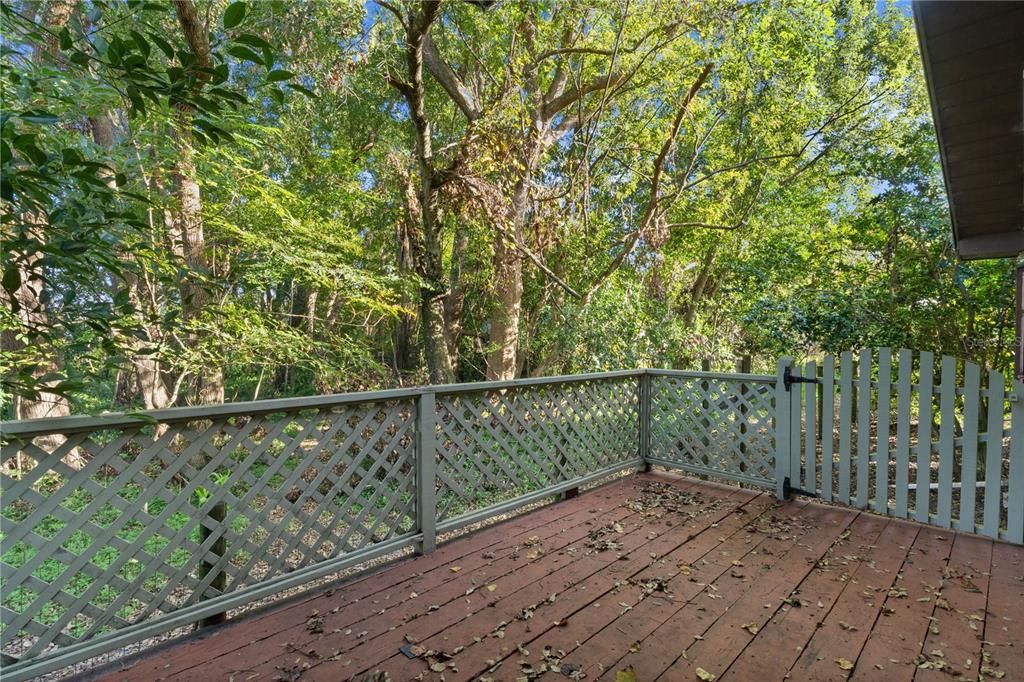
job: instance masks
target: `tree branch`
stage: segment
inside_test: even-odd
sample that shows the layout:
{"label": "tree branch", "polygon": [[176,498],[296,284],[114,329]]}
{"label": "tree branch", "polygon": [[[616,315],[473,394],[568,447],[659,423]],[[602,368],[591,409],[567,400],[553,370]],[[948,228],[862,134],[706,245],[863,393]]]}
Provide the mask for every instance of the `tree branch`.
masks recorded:
{"label": "tree branch", "polygon": [[441,86],[470,122],[474,121],[482,115],[479,105],[466,86],[440,55],[431,37],[427,34],[423,36],[423,52],[424,64],[429,72]]}
{"label": "tree branch", "polygon": [[545,102],[543,112],[545,119],[549,119],[564,109],[588,94],[610,87],[614,87],[622,82],[625,76],[621,73],[612,73],[599,76],[578,88],[574,87],[549,101]]}

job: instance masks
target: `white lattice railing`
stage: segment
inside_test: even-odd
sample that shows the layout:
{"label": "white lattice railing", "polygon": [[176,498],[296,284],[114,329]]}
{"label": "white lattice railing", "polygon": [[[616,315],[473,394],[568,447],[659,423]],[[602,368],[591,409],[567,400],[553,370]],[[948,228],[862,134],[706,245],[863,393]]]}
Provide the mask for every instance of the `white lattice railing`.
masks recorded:
{"label": "white lattice railing", "polygon": [[217,620],[225,611],[378,557],[413,548],[430,552],[438,534],[475,523],[640,464],[640,393],[644,372],[621,372],[523,381],[461,385],[175,409],[139,414],[3,423],[0,584],[5,680],[25,679],[194,622]]}
{"label": "white lattice railing", "polygon": [[765,375],[649,370],[650,393],[649,444],[647,461],[709,476],[770,487],[775,486],[775,424],[776,376]]}

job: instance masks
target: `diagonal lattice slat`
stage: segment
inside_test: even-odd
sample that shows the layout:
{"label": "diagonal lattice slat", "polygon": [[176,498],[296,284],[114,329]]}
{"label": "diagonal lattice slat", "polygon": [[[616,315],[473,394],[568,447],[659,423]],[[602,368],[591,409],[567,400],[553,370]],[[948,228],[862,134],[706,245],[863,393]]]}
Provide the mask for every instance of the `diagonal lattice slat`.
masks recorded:
{"label": "diagonal lattice slat", "polygon": [[706,377],[655,376],[651,378],[650,430],[651,434],[650,457],[714,472],[726,478],[739,478],[772,484],[774,480],[775,425],[774,386],[768,383]]}
{"label": "diagonal lattice slat", "polygon": [[439,394],[437,400],[437,520],[444,520],[573,479],[637,457],[639,424],[639,383],[635,377],[628,377],[519,387],[472,393]]}
{"label": "diagonal lattice slat", "polygon": [[[65,647],[282,574],[414,532],[415,521],[415,404],[410,399],[291,409],[269,414],[229,416],[206,420],[80,432],[60,438],[47,435],[21,440],[11,437],[1,448],[3,497],[0,514],[3,549],[0,575],[3,653],[24,659],[56,647]],[[226,509],[224,522],[210,518],[216,508]],[[79,470],[69,465],[71,455],[86,465]],[[223,556],[214,551],[219,541],[227,546]]]}

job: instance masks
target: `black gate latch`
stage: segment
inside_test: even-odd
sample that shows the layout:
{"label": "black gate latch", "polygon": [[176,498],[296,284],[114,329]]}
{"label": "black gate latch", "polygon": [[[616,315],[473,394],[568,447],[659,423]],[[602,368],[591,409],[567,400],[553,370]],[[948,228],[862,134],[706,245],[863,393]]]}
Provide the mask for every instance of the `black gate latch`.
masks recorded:
{"label": "black gate latch", "polygon": [[784,370],[783,382],[786,390],[790,392],[792,384],[797,383],[812,383],[816,384],[820,383],[819,379],[807,377],[793,376],[790,367],[787,366]]}
{"label": "black gate latch", "polygon": [[783,483],[783,498],[788,500],[795,494],[817,498],[819,497],[818,493],[812,491],[808,491],[798,488],[792,486],[790,477],[785,477]]}

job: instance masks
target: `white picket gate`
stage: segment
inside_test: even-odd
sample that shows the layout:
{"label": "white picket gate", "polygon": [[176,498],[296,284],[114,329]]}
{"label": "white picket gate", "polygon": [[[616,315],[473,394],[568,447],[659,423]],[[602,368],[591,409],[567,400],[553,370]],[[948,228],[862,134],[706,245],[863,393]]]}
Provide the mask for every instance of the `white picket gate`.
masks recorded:
{"label": "white picket gate", "polygon": [[826,501],[847,504],[884,514],[1017,542],[1024,542],[1024,385],[992,370],[984,372],[977,364],[942,355],[937,362],[933,353],[883,348],[830,356],[798,366],[788,358],[779,362],[779,421],[789,427],[779,429],[776,481],[780,496],[796,491],[815,495]]}

